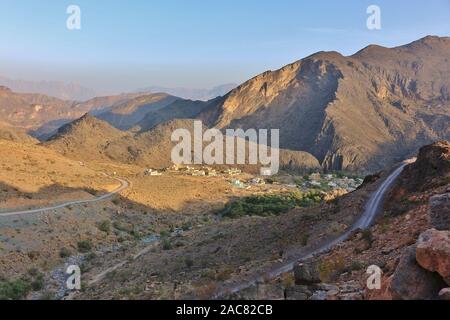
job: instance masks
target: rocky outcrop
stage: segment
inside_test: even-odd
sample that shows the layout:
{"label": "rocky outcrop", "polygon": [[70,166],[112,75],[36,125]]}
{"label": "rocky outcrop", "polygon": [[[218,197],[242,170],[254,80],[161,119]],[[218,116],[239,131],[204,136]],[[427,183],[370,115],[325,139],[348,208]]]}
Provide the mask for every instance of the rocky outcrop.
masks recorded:
{"label": "rocky outcrop", "polygon": [[363,290],[360,284],[355,281],[340,282],[335,284],[323,283],[321,277],[321,261],[313,259],[308,261],[300,262],[294,266],[294,272],[295,286],[285,289],[285,298],[289,300],[363,300]]}
{"label": "rocky outcrop", "polygon": [[294,266],[294,271],[295,283],[298,285],[308,285],[317,283],[321,283],[319,267],[317,261],[309,261],[307,262],[301,262]]}
{"label": "rocky outcrop", "polygon": [[440,185],[444,185],[450,183],[449,177],[450,171],[450,141],[440,141],[433,144],[427,145],[421,148],[415,162],[405,168],[400,181],[399,180],[399,185],[410,192],[421,192],[435,187]]}
{"label": "rocky outcrop", "polygon": [[[392,217],[403,213],[415,208],[419,202],[428,200],[437,193],[450,192],[450,141],[440,141],[421,148],[415,162],[406,166],[398,178],[393,189],[389,193],[385,203],[385,209]],[[443,194],[432,197],[429,203],[429,215],[432,227],[441,230],[448,230],[450,227],[450,194]],[[437,190],[432,193],[431,190]],[[446,191],[445,185],[448,186]]]}
{"label": "rocky outcrop", "polygon": [[411,246],[404,251],[401,257],[392,279],[390,290],[393,298],[403,300],[423,300],[438,299],[440,290],[445,287],[444,281],[436,274],[422,268],[416,261],[416,246]]}
{"label": "rocky outcrop", "polygon": [[285,299],[290,300],[362,300],[364,296],[360,284],[355,281],[349,281],[336,284],[320,283],[316,283],[308,285],[296,285],[285,290]]}
{"label": "rocky outcrop", "polygon": [[437,272],[450,286],[450,231],[438,231],[434,229],[431,229],[421,234],[417,242],[416,259],[420,266],[425,269],[432,272]]}
{"label": "rocky outcrop", "polygon": [[[429,218],[431,225],[440,230],[430,229],[421,233],[415,245],[408,248],[403,252],[390,284],[390,290],[394,299],[448,299],[450,295],[449,291],[445,287],[450,286],[450,233],[448,224],[450,212],[449,207],[449,194],[442,194],[431,197],[429,204]],[[440,165],[431,170],[429,179],[423,181],[427,184],[435,175],[431,172],[440,172],[442,177],[449,173],[448,159],[443,156],[447,154],[439,144],[436,146],[429,146],[422,149],[418,159],[422,165],[428,168],[430,164],[425,163],[424,159],[428,159],[433,164],[440,160]]]}
{"label": "rocky outcrop", "polygon": [[431,224],[435,229],[440,230],[450,230],[450,193],[443,194],[434,196],[430,199],[430,210],[429,214],[430,216]]}

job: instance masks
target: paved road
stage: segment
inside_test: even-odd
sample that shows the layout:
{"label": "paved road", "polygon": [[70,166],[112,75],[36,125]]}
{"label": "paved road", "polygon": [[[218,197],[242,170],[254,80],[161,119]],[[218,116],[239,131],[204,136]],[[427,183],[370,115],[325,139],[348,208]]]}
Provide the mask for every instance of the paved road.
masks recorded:
{"label": "paved road", "polygon": [[258,283],[264,283],[268,279],[272,279],[293,270],[295,264],[299,261],[308,259],[315,255],[325,252],[329,250],[338,244],[346,240],[356,229],[366,229],[371,226],[375,218],[380,211],[384,201],[384,197],[389,189],[403,170],[405,166],[412,162],[411,160],[407,160],[389,175],[372,195],[366,205],[362,216],[356,221],[354,225],[343,234],[337,238],[332,240],[321,246],[304,253],[302,255],[291,258],[290,260],[261,276],[256,277],[240,283],[228,284],[218,290],[214,297],[217,299],[240,291],[250,287]]}
{"label": "paved road", "polygon": [[85,200],[76,200],[52,206],[41,208],[29,210],[8,212],[0,213],[0,217],[11,216],[27,215],[31,214],[42,213],[48,211],[64,208],[70,206],[76,205],[87,204],[98,202],[111,197],[121,192],[129,187],[130,183],[123,179],[107,176],[121,183],[120,187],[108,193],[96,198]]}

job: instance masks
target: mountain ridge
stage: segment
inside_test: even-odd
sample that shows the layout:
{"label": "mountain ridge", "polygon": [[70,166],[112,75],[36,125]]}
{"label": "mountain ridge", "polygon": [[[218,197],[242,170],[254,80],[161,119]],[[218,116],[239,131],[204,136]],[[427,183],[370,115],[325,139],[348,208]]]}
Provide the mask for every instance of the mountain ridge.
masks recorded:
{"label": "mountain ridge", "polygon": [[450,53],[450,37],[424,37],[407,45],[391,48],[370,45],[351,56],[346,57],[337,52],[319,52],[274,71],[267,71],[240,85],[217,103],[212,104],[197,116],[209,125],[221,128],[281,128],[281,147],[310,152],[320,160],[324,168],[330,170],[359,170],[374,171],[414,153],[418,147],[436,140],[449,138],[450,132],[444,125],[450,121],[449,103],[450,63],[445,57]]}

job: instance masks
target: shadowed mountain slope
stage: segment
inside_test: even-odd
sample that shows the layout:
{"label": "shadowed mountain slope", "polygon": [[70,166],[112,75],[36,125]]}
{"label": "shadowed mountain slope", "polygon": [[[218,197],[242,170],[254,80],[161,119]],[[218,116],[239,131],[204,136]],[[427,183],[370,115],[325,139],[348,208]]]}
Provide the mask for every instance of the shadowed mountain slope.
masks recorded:
{"label": "shadowed mountain slope", "polygon": [[325,169],[337,169],[374,171],[415,153],[418,147],[436,140],[450,138],[450,60],[450,38],[427,37],[407,45],[391,49],[372,45],[347,58],[336,52],[320,52],[275,71],[268,71],[244,83],[222,98],[212,102],[199,116],[206,124],[220,128],[280,128],[281,148],[307,151],[318,158]]}

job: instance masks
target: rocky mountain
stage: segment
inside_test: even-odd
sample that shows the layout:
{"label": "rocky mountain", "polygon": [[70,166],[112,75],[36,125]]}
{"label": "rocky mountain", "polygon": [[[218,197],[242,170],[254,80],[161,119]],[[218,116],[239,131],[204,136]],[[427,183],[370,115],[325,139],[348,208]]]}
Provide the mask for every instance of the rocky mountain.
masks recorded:
{"label": "rocky mountain", "polygon": [[394,48],[387,48],[371,45],[348,58],[336,52],[320,52],[286,66],[276,71],[268,71],[244,83],[225,96],[213,102],[199,114],[199,118],[209,125],[221,128],[280,128],[280,144],[282,148],[307,151],[319,159],[325,169],[375,171],[416,152],[418,147],[436,140],[450,138],[450,62],[448,58],[450,53],[450,38],[429,36],[407,45]]}
{"label": "rocky mountain", "polygon": [[203,110],[209,105],[208,102],[201,101],[185,100],[181,99],[176,101],[164,108],[156,110],[153,110],[147,113],[142,120],[137,123],[135,130],[138,130],[142,132],[150,129],[161,123],[174,119],[192,119],[196,117]]}
{"label": "rocky mountain", "polygon": [[[59,128],[54,135],[47,140],[43,145],[51,148],[66,156],[79,160],[86,160],[109,159],[127,161],[127,148],[131,149],[134,142],[131,134],[120,130],[113,127],[106,122],[98,119],[86,113],[84,116]],[[117,153],[113,152],[118,149]]]}
{"label": "rocky mountain", "polygon": [[78,102],[67,100],[63,100],[53,97],[39,94],[17,93],[6,87],[0,86],[0,116],[2,121],[17,129],[44,140],[53,135],[58,128],[79,118],[88,112],[95,114],[105,113],[107,111],[111,112],[116,105],[120,108],[127,105],[127,102],[133,103],[139,99],[142,94],[125,94],[113,96],[98,97],[82,102]]}
{"label": "rocky mountain", "polygon": [[163,93],[157,93],[155,94],[144,94],[115,104],[105,112],[97,115],[98,118],[106,121],[115,127],[126,131],[142,121],[150,111],[154,113],[166,107],[179,99],[179,98]]}
{"label": "rocky mountain", "polygon": [[38,82],[19,80],[14,80],[4,77],[0,77],[0,85],[2,85],[10,88],[14,91],[20,93],[32,93],[53,96],[63,100],[71,100],[84,101],[92,98],[96,96],[96,94],[94,90],[72,83],[66,83],[59,81],[42,81]]}
{"label": "rocky mountain", "polygon": [[184,99],[191,100],[196,100],[207,101],[226,94],[236,87],[238,85],[232,83],[220,85],[209,89],[196,89],[177,87],[178,88],[173,88],[154,86],[139,89],[134,92],[147,93],[158,93],[162,92],[179,97]]}
{"label": "rocky mountain", "polygon": [[389,48],[371,45],[351,56],[344,56],[336,52],[319,52],[275,71],[268,71],[242,84],[225,95],[205,102],[179,99],[167,94],[152,94],[138,93],[92,99],[82,103],[61,100],[42,95],[18,94],[4,88],[0,92],[0,114],[5,121],[15,126],[32,132],[34,136],[47,138],[59,127],[80,117],[88,111],[118,128],[143,133],[164,122],[175,119],[201,119],[206,127],[231,128],[280,129],[280,145],[282,149],[306,152],[314,156],[325,170],[341,170],[373,172],[402,160],[416,153],[420,146],[442,139],[450,139],[450,64],[448,58],[450,50],[450,38],[429,36],[404,46]]}
{"label": "rocky mountain", "polygon": [[0,87],[0,116],[3,121],[8,123],[17,128],[23,129],[28,131],[37,129],[46,124],[53,121],[60,121],[64,119],[73,119],[82,115],[75,107],[74,103],[70,101],[66,101],[45,95],[17,93],[12,91],[6,87]]}
{"label": "rocky mountain", "polygon": [[[59,152],[64,155],[81,161],[107,159],[123,163],[140,165],[145,167],[160,168],[165,168],[172,165],[171,152],[176,143],[171,141],[171,135],[177,129],[187,129],[194,138],[194,130],[193,119],[177,119],[161,123],[148,130],[135,133],[131,131],[122,131],[115,128],[106,122],[88,114],[79,119],[61,127],[44,145]],[[280,150],[280,168],[301,171],[320,170],[320,165],[316,158],[306,152],[285,150]],[[250,172],[258,172],[260,165],[245,165],[239,167]]]}

